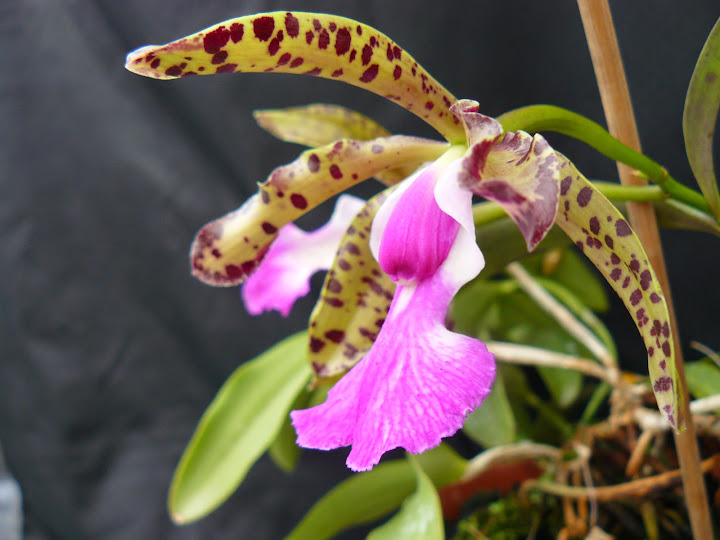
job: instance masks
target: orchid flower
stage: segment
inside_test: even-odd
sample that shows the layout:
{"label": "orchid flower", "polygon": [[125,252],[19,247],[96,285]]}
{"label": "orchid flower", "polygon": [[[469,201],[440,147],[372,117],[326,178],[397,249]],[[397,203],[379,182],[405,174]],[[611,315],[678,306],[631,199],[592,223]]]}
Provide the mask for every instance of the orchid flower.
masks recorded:
{"label": "orchid flower", "polygon": [[353,219],[339,245],[309,326],[308,354],[317,382],[342,376],[322,405],[291,413],[300,445],[325,449],[353,445],[347,464],[356,471],[369,469],[391,448],[402,447],[411,452],[423,452],[460,428],[466,415],[480,404],[490,389],[494,375],[493,357],[480,341],[448,331],[443,324],[449,303],[459,288],[477,275],[485,262],[474,240],[471,204],[473,193],[499,203],[518,226],[531,251],[556,222],[600,270],[628,307],[647,346],[651,379],[660,409],[672,426],[681,427],[672,343],[664,297],[641,244],[618,210],[560,154],[554,151],[540,135],[504,132],[498,122],[479,113],[477,102],[456,99],[395,42],[371,27],[342,17],[298,12],[278,12],[236,18],[163,46],[144,47],[128,55],[127,68],[139,74],[164,79],[200,74],[247,72],[299,73],[339,80],[373,91],[417,114],[440,132],[449,143],[391,134],[354,112],[339,119],[325,110],[304,109],[300,114],[318,133],[297,121],[298,111],[277,114],[274,132],[282,138],[314,146],[290,164],[276,169],[242,208],[201,228],[190,251],[193,275],[212,285],[237,285],[249,277],[275,284],[274,265],[261,262],[284,251],[271,246],[284,226],[327,199],[372,176],[397,181],[397,170],[416,171],[397,187],[373,197]]}

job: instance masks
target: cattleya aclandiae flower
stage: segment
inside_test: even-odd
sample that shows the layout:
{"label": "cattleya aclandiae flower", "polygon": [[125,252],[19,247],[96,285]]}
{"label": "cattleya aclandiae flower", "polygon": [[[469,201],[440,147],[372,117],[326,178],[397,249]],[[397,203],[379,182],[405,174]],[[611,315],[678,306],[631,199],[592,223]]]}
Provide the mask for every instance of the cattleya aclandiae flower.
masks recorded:
{"label": "cattleya aclandiae flower", "polygon": [[674,427],[681,427],[672,343],[665,300],[640,242],[617,209],[560,154],[553,151],[542,138],[521,132],[504,134],[496,121],[477,113],[477,103],[455,98],[398,45],[372,27],[342,17],[298,12],[277,12],[236,18],[163,46],[144,47],[127,56],[128,70],[159,79],[243,71],[298,73],[340,80],[382,95],[423,118],[446,138],[448,143],[390,134],[362,115],[316,106],[261,116],[261,123],[281,138],[314,146],[289,165],[275,169],[253,198],[238,210],[204,226],[190,250],[193,274],[211,285],[237,285],[253,274],[272,253],[271,245],[283,227],[327,199],[374,175],[390,185],[422,166],[395,190],[378,194],[355,216],[341,241],[310,323],[308,353],[317,380],[330,380],[344,374],[323,405],[292,413],[300,445],[325,449],[353,445],[347,464],[356,471],[371,468],[385,451],[400,446],[412,452],[423,452],[460,428],[466,414],[479,405],[490,388],[494,374],[493,358],[480,341],[450,332],[443,326],[447,308],[457,289],[479,273],[484,261],[475,243],[471,207],[473,192],[500,204],[517,224],[531,250],[556,222],[599,269],[626,304],[647,346],[651,379],[661,411]]}

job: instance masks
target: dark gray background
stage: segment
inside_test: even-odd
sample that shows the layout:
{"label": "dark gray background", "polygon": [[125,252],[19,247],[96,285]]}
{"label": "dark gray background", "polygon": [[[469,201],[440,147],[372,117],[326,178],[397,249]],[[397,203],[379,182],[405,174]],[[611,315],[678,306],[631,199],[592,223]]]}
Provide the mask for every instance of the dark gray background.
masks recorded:
{"label": "dark gray background", "polygon": [[[0,437],[8,464],[24,489],[29,539],[277,538],[288,531],[318,496],[345,475],[344,452],[306,452],[297,473],[289,478],[263,458],[236,495],[215,514],[195,525],[176,529],[166,518],[165,497],[172,470],[204,407],[233,368],[304,324],[314,300],[301,300],[288,321],[274,314],[251,319],[244,311],[236,290],[211,289],[190,278],[186,253],[194,232],[205,222],[239,205],[274,166],[290,161],[300,149],[274,140],[253,124],[252,109],[321,102],[338,103],[372,115],[392,131],[432,136],[432,132],[410,113],[369,93],[325,80],[279,75],[233,75],[162,82],[134,76],[123,69],[125,53],[147,43],[163,43],[232,17],[263,10],[290,9],[333,12],[370,23],[396,40],[457,96],[479,100],[484,113],[494,115],[525,104],[551,102],[604,122],[576,4],[568,0],[549,2],[284,1],[170,0],[4,0],[0,7]],[[681,122],[684,95],[698,53],[720,10],[716,1],[677,1],[612,2],[644,148],[682,181],[691,179],[683,148]],[[664,239],[685,349],[692,338],[720,348],[716,326],[718,249],[716,240],[702,234],[667,232]],[[616,335],[624,364],[643,368],[642,344],[628,316],[617,303],[607,321]],[[562,137],[548,137],[591,178],[615,178],[615,164]],[[313,216],[302,223],[319,224],[324,216]]]}

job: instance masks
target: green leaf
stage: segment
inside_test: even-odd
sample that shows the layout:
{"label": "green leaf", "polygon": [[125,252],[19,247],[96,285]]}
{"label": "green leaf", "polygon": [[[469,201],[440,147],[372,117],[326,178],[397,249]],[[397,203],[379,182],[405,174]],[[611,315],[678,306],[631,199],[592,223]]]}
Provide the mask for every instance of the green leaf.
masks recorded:
{"label": "green leaf", "polygon": [[502,373],[498,370],[491,392],[484,400],[482,406],[475,409],[466,419],[462,430],[472,439],[486,448],[511,443],[516,440],[516,431],[515,420],[505,387]]}
{"label": "green leaf", "polygon": [[711,359],[706,359],[694,362],[690,362],[685,365],[685,371],[688,388],[695,398],[703,398],[720,394],[720,369]]}
{"label": "green leaf", "polygon": [[604,284],[595,269],[586,263],[581,256],[571,249],[564,249],[558,262],[550,271],[543,271],[543,256],[532,257],[522,263],[524,267],[533,274],[546,277],[562,285],[571,292],[584,304],[591,309],[598,312],[606,312],[609,308],[609,301]]}
{"label": "green leaf", "polygon": [[[300,455],[301,451],[300,447],[296,444],[297,435],[292,425],[290,415],[286,415],[282,425],[276,437],[268,450],[268,454],[275,464],[281,469],[288,473],[292,472],[296,468]],[[291,406],[290,410],[306,409],[313,393],[303,388]]]}
{"label": "green leaf", "polygon": [[368,536],[368,540],[444,540],[444,524],[441,505],[437,491],[429,478],[424,472],[413,456],[407,456],[414,470],[416,481],[416,492],[405,500],[400,511],[385,524],[373,530]]}
{"label": "green leaf", "polygon": [[683,129],[688,160],[702,192],[710,206],[715,217],[720,219],[720,195],[714,170],[712,144],[720,103],[720,20],[718,20],[710,33],[700,55],[691,79],[686,98],[683,119]]}
{"label": "green leaf", "polygon": [[[406,460],[383,462],[370,471],[355,474],[335,487],[316,503],[304,518],[286,538],[290,540],[325,540],[348,528],[374,521],[388,514],[400,506],[405,499],[413,492],[416,482],[412,467]],[[466,467],[466,462],[445,445],[440,446],[416,457],[418,461],[435,486],[441,487],[459,479]]]}
{"label": "green leaf", "polygon": [[310,370],[306,363],[305,353],[306,333],[301,332],[284,340],[256,358],[240,366],[223,385],[203,416],[175,472],[170,489],[168,507],[175,523],[188,523],[209,514],[227,499],[239,485],[253,464],[268,448],[277,435],[298,393],[309,380]]}

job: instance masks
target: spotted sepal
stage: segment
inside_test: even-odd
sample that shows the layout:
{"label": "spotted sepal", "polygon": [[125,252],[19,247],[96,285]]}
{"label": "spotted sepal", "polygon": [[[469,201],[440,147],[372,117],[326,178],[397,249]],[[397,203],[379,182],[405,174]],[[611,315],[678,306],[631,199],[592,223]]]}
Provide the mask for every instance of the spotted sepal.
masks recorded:
{"label": "spotted sepal", "polygon": [[395,292],[395,285],[386,274],[382,272],[370,249],[369,239],[372,222],[378,209],[386,199],[392,187],[373,197],[353,221],[342,241],[332,266],[329,270],[319,299],[310,318],[309,331],[309,351],[308,358],[313,371],[315,384],[334,381],[336,377],[343,374],[359,361],[373,344],[387,314]]}
{"label": "spotted sepal", "polygon": [[292,163],[276,168],[264,183],[259,185],[259,191],[238,209],[205,225],[196,236],[191,248],[191,267],[193,275],[205,283],[216,286],[237,286],[254,271],[282,226],[296,219],[329,198],[378,173],[411,163],[419,164],[436,158],[447,149],[447,144],[414,137],[392,136],[365,141],[342,139],[326,146],[305,151]]}
{"label": "spotted sepal", "polygon": [[277,72],[303,74],[338,80],[369,90],[402,106],[424,119],[451,142],[460,142],[464,139],[463,130],[449,110],[455,98],[433,78],[404,50],[386,36],[371,27],[350,19],[331,15],[300,12],[274,12],[247,16],[226,21],[184,38],[162,46],[147,46],[129,53],[125,67],[136,73],[162,80],[199,74],[246,72]]}
{"label": "spotted sepal", "polygon": [[[345,107],[326,104],[313,104],[304,106],[280,109],[254,110],[254,118],[261,127],[281,140],[311,147],[322,146],[343,138],[350,138],[360,140],[368,140],[379,137],[389,136],[390,132],[369,117]],[[394,185],[414,172],[415,166],[403,166],[396,169],[377,174],[376,178],[386,185]]]}
{"label": "spotted sepal", "polygon": [[675,365],[673,337],[670,329],[668,309],[660,285],[639,239],[621,214],[574,166],[568,159],[558,153],[561,174],[560,191],[560,206],[556,222],[568,235],[601,272],[621,299],[632,316],[647,348],[649,374],[660,412],[676,430],[684,430],[684,420],[679,414],[681,394]]}

